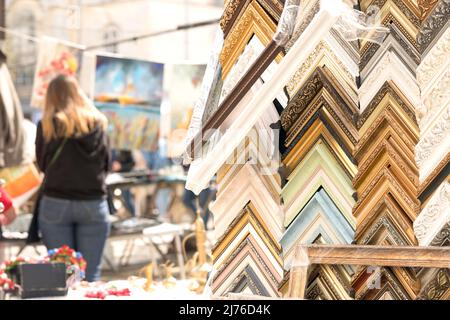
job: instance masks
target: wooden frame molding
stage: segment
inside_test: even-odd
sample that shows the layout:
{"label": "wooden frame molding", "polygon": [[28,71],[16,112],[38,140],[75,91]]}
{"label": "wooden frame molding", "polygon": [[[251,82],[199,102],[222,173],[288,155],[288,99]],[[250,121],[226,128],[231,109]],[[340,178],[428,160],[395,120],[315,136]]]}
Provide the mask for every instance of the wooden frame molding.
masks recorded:
{"label": "wooden frame molding", "polygon": [[450,14],[450,0],[441,0],[433,9],[428,16],[423,22],[419,32],[417,36],[417,42],[420,46],[420,50],[422,55],[426,55],[430,45],[443,27],[448,23]]}
{"label": "wooden frame molding", "polygon": [[[206,186],[210,179],[219,169],[265,111],[267,107],[279,93],[290,79],[299,65],[303,63],[318,44],[323,36],[328,33],[340,14],[335,8],[336,0],[321,0],[324,4],[324,8],[317,13],[313,20],[279,64],[277,69],[270,80],[264,83],[260,90],[261,94],[256,94],[241,112],[240,117],[231,124],[221,138],[203,158],[197,158],[192,162],[189,172],[186,187],[195,193],[199,193]],[[220,107],[218,116],[214,115],[210,124],[213,129],[212,123],[221,124],[236,106],[240,100],[281,50],[281,48],[272,41],[266,52],[267,56],[262,55],[262,62],[259,58],[252,66],[247,74],[236,86],[240,92],[236,94],[232,93],[227,97],[231,100],[225,108]],[[201,145],[202,135],[205,131],[204,126],[197,139],[192,140],[192,146]],[[252,80],[245,78],[251,75]]]}
{"label": "wooden frame molding", "polygon": [[[430,0],[418,0],[394,0],[390,1],[386,0],[361,0],[360,3],[361,8],[363,11],[367,11],[367,8],[371,5],[376,5],[381,8],[383,6],[387,3],[388,6],[392,6],[394,5],[404,12],[405,16],[410,20],[416,22],[414,23],[419,25],[422,14],[424,7],[423,2],[430,2]],[[433,0],[431,1],[437,2],[437,0]],[[422,2],[422,4],[419,3]]]}
{"label": "wooden frame molding", "polygon": [[[371,3],[376,5],[380,8],[380,12],[379,12],[381,23],[382,24],[388,27],[394,28],[399,30],[403,36],[403,37],[407,39],[408,45],[410,45],[418,51],[420,45],[416,42],[416,38],[419,33],[420,25],[420,19],[415,15],[404,5],[403,1],[395,0],[382,0],[381,3]],[[379,46],[371,42],[365,40],[361,42],[361,50],[362,62],[362,68],[364,67],[372,55],[378,50]]]}
{"label": "wooden frame molding", "polygon": [[232,29],[226,38],[223,45],[222,51],[220,54],[219,60],[222,66],[222,79],[226,78],[233,65],[244,50],[246,45],[252,36],[257,36],[262,43],[267,46],[271,42],[272,37],[276,30],[276,25],[260,4],[255,1],[249,4],[236,25]]}
{"label": "wooden frame molding", "polygon": [[231,0],[226,3],[224,11],[222,16],[220,20],[220,25],[226,38],[228,34],[234,25],[236,21],[240,20],[240,16],[247,6],[252,2],[258,2],[271,16],[275,21],[278,21],[281,15],[284,5],[285,0]]}
{"label": "wooden frame molding", "polygon": [[[350,141],[352,145],[356,145],[358,133],[352,121],[355,116],[358,112],[358,107],[346,93],[346,90],[340,85],[339,80],[335,78],[330,70],[325,66],[315,69],[304,84],[291,99],[288,105],[282,113],[280,119],[283,128],[287,134],[285,145],[290,144],[294,139],[299,128],[301,128],[303,123],[300,119],[312,113],[309,106],[314,103],[317,96],[321,92],[327,103],[322,103],[325,107],[329,105],[331,110],[335,112],[336,117],[343,120],[337,120]],[[323,92],[320,91],[323,87]]]}
{"label": "wooden frame molding", "polygon": [[296,261],[291,271],[288,296],[294,298],[304,298],[307,281],[308,270],[312,264],[330,264],[375,266],[396,267],[414,267],[437,268],[450,268],[450,247],[427,247],[405,246],[375,246],[353,245],[299,245],[296,249]]}
{"label": "wooden frame molding", "polygon": [[216,112],[209,118],[192,140],[187,149],[186,152],[194,159],[201,155],[202,147],[211,136],[210,129],[218,129],[220,126],[237,106],[244,96],[248,93],[251,88],[260,77],[275,58],[282,50],[282,47],[276,45],[275,41],[271,41],[260,56],[252,65],[241,79],[236,84],[232,90],[218,107]]}
{"label": "wooden frame molding", "polygon": [[[270,234],[262,216],[257,211],[253,204],[249,202],[242,211],[231,223],[229,227],[226,231],[216,242],[212,249],[212,257],[215,264],[226,250],[228,245],[229,244],[240,235],[238,234],[243,230],[247,231],[251,227],[253,227],[260,237],[266,244],[273,256],[277,258],[280,265],[283,265],[280,257],[281,251],[281,246],[271,234]],[[250,232],[246,233],[250,235]]]}

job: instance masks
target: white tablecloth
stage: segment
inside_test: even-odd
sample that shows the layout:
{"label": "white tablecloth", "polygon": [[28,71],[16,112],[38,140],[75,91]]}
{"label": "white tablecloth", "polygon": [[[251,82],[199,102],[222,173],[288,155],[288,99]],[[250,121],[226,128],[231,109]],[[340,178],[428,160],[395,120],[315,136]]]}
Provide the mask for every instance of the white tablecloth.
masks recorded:
{"label": "white tablecloth", "polygon": [[[178,280],[175,288],[167,288],[161,283],[155,283],[155,287],[153,291],[147,293],[143,288],[146,282],[146,279],[138,279],[131,282],[127,280],[123,280],[111,281],[101,287],[105,288],[114,287],[118,289],[129,288],[131,292],[131,296],[117,296],[109,295],[103,300],[207,300],[211,298],[205,294],[198,294],[188,289],[191,280]],[[97,299],[84,297],[88,291],[92,291],[97,289],[93,287],[89,288],[85,288],[69,289],[67,296],[59,297],[55,297],[37,298],[32,300],[99,300]]]}

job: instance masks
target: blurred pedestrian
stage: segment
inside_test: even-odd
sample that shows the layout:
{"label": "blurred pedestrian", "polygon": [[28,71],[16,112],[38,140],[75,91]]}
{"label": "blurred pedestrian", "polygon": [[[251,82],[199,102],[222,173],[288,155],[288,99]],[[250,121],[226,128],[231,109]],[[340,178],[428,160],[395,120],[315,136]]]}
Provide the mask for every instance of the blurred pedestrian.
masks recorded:
{"label": "blurred pedestrian", "polygon": [[[199,193],[197,196],[192,191],[185,188],[184,193],[182,199],[184,205],[188,208],[195,214],[199,208],[206,230],[208,230],[208,223],[212,215],[211,214],[209,208],[209,203],[216,199],[216,191],[214,187],[210,185]],[[186,173],[189,167],[184,165],[183,167]]]}
{"label": "blurred pedestrian", "polygon": [[[199,208],[201,217],[202,216],[206,231],[209,229],[208,225],[211,215],[210,211],[208,207],[209,203],[215,199],[215,191],[209,187],[199,192],[201,193],[197,196],[190,190],[186,189],[184,190],[183,199],[183,204],[188,208],[195,214]],[[198,203],[200,206],[200,208],[197,207],[197,197],[198,199]]]}
{"label": "blurred pedestrian", "polygon": [[38,223],[44,243],[49,250],[66,245],[82,253],[87,262],[86,281],[96,281],[100,279],[100,269],[101,259],[106,241],[110,231],[109,212],[106,196],[105,178],[110,166],[110,160],[108,142],[105,132],[107,125],[107,119],[87,98],[82,92],[74,78],[61,75],[51,81],[48,87],[42,121],[38,122],[36,141],[36,155],[38,166],[45,174],[42,190],[43,195],[38,208]]}
{"label": "blurred pedestrian", "polygon": [[[128,150],[112,150],[112,172],[125,173],[133,171],[135,166],[135,162],[132,151]],[[135,202],[132,192],[129,187],[121,188],[121,193],[123,201],[125,207],[132,217],[136,217]]]}

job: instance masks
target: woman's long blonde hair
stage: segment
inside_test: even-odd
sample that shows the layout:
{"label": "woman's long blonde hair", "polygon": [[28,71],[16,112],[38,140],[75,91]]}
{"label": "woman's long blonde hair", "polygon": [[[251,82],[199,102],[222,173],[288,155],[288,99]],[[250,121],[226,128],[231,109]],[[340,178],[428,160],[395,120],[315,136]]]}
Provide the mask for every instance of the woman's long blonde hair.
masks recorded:
{"label": "woman's long blonde hair", "polygon": [[43,114],[42,122],[43,136],[46,141],[56,138],[80,136],[89,133],[99,125],[105,131],[107,126],[107,119],[93,104],[84,94],[79,87],[75,78],[63,75],[59,75],[51,81],[48,87],[45,100],[45,108]]}

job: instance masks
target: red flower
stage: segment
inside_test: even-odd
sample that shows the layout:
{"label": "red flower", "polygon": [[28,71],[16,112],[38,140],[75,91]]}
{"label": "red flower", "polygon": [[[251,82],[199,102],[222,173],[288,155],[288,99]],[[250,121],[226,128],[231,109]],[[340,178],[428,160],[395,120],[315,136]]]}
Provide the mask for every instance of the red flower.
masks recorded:
{"label": "red flower", "polygon": [[92,291],[88,291],[85,295],[85,297],[89,298],[104,299],[107,295],[104,291],[100,290],[94,290]]}
{"label": "red flower", "polygon": [[127,288],[125,288],[121,290],[119,290],[115,288],[110,288],[112,289],[108,289],[107,291],[109,295],[120,296],[130,296],[131,293],[129,289]]}

